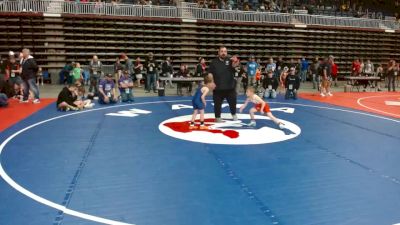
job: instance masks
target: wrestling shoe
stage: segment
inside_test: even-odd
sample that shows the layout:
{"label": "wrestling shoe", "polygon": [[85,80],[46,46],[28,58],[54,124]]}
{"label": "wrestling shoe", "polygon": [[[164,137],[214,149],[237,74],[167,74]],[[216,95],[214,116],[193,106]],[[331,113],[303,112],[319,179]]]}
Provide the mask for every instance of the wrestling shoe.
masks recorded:
{"label": "wrestling shoe", "polygon": [[222,121],[222,119],[220,118],[215,118],[215,122],[217,123],[221,123]]}
{"label": "wrestling shoe", "polygon": [[234,121],[238,121],[238,118],[236,114],[234,115],[232,115],[232,120]]}
{"label": "wrestling shoe", "polygon": [[96,104],[94,103],[90,103],[88,104],[87,104],[83,107],[87,109],[94,108],[92,107]]}
{"label": "wrestling shoe", "polygon": [[209,128],[208,127],[204,125],[200,125],[199,129],[202,130],[208,130]]}
{"label": "wrestling shoe", "polygon": [[248,125],[247,123],[247,126],[252,127],[256,127],[256,122],[255,121],[251,121]]}
{"label": "wrestling shoe", "polygon": [[278,125],[280,129],[285,129],[285,124],[284,124],[280,122]]}

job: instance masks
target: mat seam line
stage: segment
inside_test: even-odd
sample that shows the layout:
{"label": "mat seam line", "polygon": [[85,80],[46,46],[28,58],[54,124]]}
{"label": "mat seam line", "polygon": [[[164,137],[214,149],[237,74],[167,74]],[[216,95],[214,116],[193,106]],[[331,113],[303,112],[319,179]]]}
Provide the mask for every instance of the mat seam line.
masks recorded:
{"label": "mat seam line", "polygon": [[[90,139],[89,144],[77,169],[72,180],[69,185],[66,193],[65,194],[64,199],[61,205],[65,206],[66,207],[68,206],[71,200],[76,187],[81,174],[82,174],[83,170],[85,167],[90,154],[93,148],[94,143],[97,138],[98,135],[104,120],[104,116],[97,126],[91,138]],[[64,216],[64,212],[62,211],[58,211],[58,212],[55,219],[54,220],[53,225],[61,225],[63,222]]]}

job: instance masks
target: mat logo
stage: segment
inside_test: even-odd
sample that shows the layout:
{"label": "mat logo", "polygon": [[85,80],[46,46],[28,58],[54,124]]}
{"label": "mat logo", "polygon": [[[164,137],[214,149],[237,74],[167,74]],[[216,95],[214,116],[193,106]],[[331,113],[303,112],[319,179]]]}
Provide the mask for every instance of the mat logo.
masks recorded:
{"label": "mat logo", "polygon": [[400,106],[400,101],[385,101],[385,104],[389,106]]}
{"label": "mat logo", "polygon": [[125,117],[134,117],[138,116],[142,114],[150,114],[151,112],[152,111],[143,110],[134,108],[134,109],[127,110],[121,111],[116,112],[118,113],[111,113],[105,114],[108,116]]}
{"label": "mat logo", "polygon": [[242,145],[263,144],[278,142],[288,140],[296,137],[301,134],[301,129],[295,124],[289,121],[281,120],[285,125],[285,129],[281,130],[266,116],[256,115],[257,127],[248,127],[249,118],[249,114],[237,114],[238,118],[238,121],[233,121],[230,114],[222,114],[223,123],[215,123],[214,114],[208,113],[210,114],[205,114],[205,124],[208,129],[203,130],[197,129],[190,129],[190,125],[191,115],[175,117],[164,121],[159,124],[159,130],[166,135],[179,139],[188,141],[212,144]]}
{"label": "mat logo", "polygon": [[[294,108],[286,107],[281,107],[279,108],[272,108],[271,111],[279,111],[281,112],[293,114],[295,110]],[[171,108],[172,110],[189,109],[193,109],[193,106],[189,105],[181,104],[173,104]],[[221,108],[225,108],[229,107],[229,105],[225,103],[223,104],[222,104]],[[236,104],[236,108],[238,109],[244,104]],[[212,105],[214,105],[213,102]]]}

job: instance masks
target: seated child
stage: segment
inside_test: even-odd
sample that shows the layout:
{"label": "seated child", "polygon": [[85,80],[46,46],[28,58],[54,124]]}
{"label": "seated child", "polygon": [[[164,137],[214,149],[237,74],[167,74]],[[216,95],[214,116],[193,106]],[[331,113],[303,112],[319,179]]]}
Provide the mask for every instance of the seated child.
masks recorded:
{"label": "seated child", "polygon": [[57,109],[61,110],[62,111],[67,111],[71,110],[75,111],[84,109],[85,108],[92,108],[94,104],[89,100],[82,100],[82,99],[78,97],[83,95],[81,87],[78,87],[74,84],[72,84],[67,87],[64,87],[60,93],[59,94],[57,100]]}
{"label": "seated child", "polygon": [[76,93],[77,89],[76,85],[72,84],[70,85],[67,86],[69,87],[64,87],[60,93],[59,94],[57,99],[57,103],[56,105],[58,110],[65,111],[73,110],[75,111],[80,109],[79,106],[74,102],[77,100],[77,96]]}

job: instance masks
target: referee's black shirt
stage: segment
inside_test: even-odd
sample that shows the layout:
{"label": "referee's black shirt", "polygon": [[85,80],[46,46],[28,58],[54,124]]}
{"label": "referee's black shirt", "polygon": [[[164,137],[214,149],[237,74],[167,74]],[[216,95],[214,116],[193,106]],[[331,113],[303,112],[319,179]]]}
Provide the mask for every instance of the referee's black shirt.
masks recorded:
{"label": "referee's black shirt", "polygon": [[215,90],[231,90],[235,88],[235,81],[234,77],[235,73],[235,69],[232,66],[232,61],[227,57],[223,60],[219,59],[221,58],[216,58],[212,60],[209,67],[209,71],[213,76],[216,86]]}

